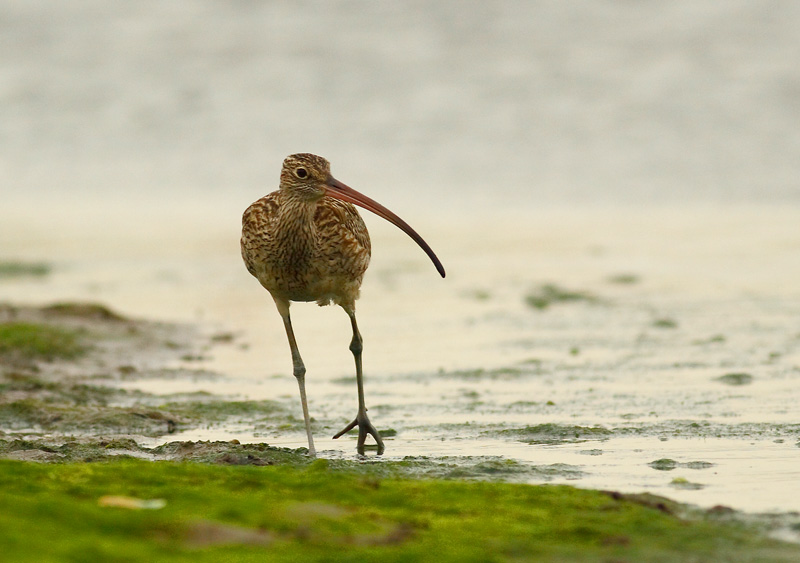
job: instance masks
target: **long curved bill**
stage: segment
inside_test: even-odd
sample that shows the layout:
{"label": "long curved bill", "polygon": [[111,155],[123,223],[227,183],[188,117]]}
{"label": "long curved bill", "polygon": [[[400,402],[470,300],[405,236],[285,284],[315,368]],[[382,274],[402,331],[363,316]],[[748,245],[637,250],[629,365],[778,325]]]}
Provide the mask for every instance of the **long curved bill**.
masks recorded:
{"label": "long curved bill", "polygon": [[340,182],[331,176],[329,176],[325,184],[326,194],[340,200],[357,205],[374,213],[390,222],[402,230],[414,240],[426,253],[432,261],[437,270],[444,279],[445,271],[443,266],[431,248],[417,232],[403,220],[385,207],[368,197]]}

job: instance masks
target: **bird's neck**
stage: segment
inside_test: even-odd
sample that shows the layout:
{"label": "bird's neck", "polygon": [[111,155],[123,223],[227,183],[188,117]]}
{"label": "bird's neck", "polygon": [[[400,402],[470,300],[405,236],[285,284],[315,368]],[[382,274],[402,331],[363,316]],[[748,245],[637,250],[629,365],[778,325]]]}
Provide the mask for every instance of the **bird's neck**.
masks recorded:
{"label": "bird's neck", "polygon": [[314,220],[317,202],[293,196],[289,194],[285,194],[283,201],[279,208],[277,233],[283,248],[287,249],[298,258],[305,254],[311,254],[317,239],[317,235]]}

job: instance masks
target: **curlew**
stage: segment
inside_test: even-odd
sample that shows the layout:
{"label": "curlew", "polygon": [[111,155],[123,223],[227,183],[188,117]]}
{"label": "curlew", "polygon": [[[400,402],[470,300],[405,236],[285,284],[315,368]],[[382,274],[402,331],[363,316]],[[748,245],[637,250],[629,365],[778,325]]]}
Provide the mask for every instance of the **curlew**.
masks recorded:
{"label": "curlew", "polygon": [[244,211],[241,244],[242,255],[247,269],[271,295],[282,318],[290,346],[294,374],[298,383],[310,455],[316,455],[311,428],[305,386],[305,369],[293,331],[289,311],[291,302],[316,302],[321,306],[333,303],[342,307],[351,320],[352,338],[349,348],[355,359],[358,400],[358,408],[356,418],[332,438],[338,438],[358,426],[357,452],[363,456],[367,434],[373,436],[377,444],[377,455],[383,454],[384,445],[379,433],[368,418],[364,395],[362,364],[363,341],[356,322],[355,307],[363,277],[369,263],[371,251],[370,239],[365,225],[354,204],[370,211],[391,222],[411,237],[429,256],[441,276],[445,276],[444,268],[428,244],[403,220],[383,206],[332,177],[328,160],[315,155],[304,153],[289,156],[284,160],[280,176],[279,189],[256,201]]}

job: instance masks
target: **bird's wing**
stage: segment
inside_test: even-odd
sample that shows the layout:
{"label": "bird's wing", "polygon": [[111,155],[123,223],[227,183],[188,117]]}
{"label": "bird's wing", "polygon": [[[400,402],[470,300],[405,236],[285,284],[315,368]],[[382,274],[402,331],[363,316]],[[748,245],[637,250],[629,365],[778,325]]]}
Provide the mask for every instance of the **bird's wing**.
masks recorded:
{"label": "bird's wing", "polygon": [[314,218],[314,222],[321,241],[323,253],[327,255],[329,259],[340,262],[340,267],[348,271],[352,275],[361,276],[368,266],[371,252],[371,246],[368,232],[363,220],[353,205],[330,197],[324,196],[317,206]]}
{"label": "bird's wing", "polygon": [[276,191],[261,198],[250,205],[245,211],[242,218],[242,226],[241,249],[245,265],[252,275],[256,275],[255,261],[259,259],[259,251],[267,242],[265,238],[270,237],[273,230],[272,225],[278,214],[279,203],[278,198],[280,192]]}

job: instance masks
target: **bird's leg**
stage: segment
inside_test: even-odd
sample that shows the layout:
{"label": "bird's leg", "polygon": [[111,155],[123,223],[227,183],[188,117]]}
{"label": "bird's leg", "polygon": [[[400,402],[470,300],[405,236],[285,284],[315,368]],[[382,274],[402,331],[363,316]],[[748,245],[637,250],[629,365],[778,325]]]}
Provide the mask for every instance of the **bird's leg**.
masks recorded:
{"label": "bird's leg", "polygon": [[363,340],[357,326],[354,310],[350,307],[343,307],[351,319],[351,323],[353,332],[353,337],[350,345],[350,349],[354,356],[356,368],[356,372],[358,396],[358,410],[356,418],[341,431],[332,438],[336,439],[340,437],[351,430],[357,425],[359,429],[359,433],[357,445],[357,450],[360,455],[364,455],[364,448],[366,437],[368,434],[373,436],[377,444],[377,455],[383,454],[385,447],[379,433],[369,420],[366,410],[363,384],[362,359]]}
{"label": "bird's leg", "polygon": [[308,455],[315,458],[316,454],[314,445],[306,394],[305,387],[305,376],[306,370],[300,354],[292,328],[289,312],[289,302],[275,299],[276,304],[283,320],[290,346],[293,364],[293,373],[298,382],[303,413],[308,442]]}

